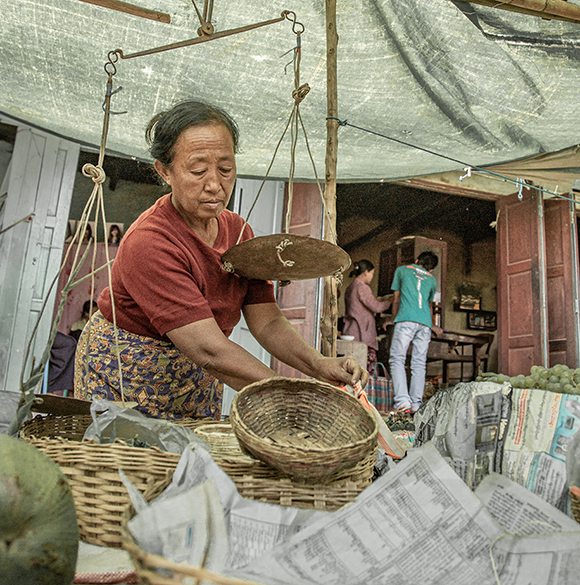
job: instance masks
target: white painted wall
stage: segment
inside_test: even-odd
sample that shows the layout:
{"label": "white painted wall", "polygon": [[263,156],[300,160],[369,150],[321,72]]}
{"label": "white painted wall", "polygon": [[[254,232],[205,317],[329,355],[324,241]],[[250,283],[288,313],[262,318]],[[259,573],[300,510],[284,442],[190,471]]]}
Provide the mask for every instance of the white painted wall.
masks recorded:
{"label": "white painted wall", "polygon": [[[256,237],[281,232],[284,197],[284,183],[279,181],[268,181],[264,185],[248,222],[252,228]],[[233,211],[239,214],[242,218],[247,219],[248,213],[254,202],[262,181],[250,179],[237,179],[233,202]],[[231,334],[230,339],[241,346],[264,363],[270,365],[271,356],[258,343],[250,332],[243,317]],[[224,388],[222,411],[222,416],[228,416],[231,405],[236,392],[226,384]]]}

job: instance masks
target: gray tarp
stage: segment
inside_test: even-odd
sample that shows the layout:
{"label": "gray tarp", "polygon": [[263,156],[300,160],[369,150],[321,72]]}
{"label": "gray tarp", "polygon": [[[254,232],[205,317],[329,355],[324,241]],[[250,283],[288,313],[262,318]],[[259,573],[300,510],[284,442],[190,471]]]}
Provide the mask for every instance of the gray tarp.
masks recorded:
{"label": "gray tarp", "polygon": [[[449,0],[338,0],[339,119],[446,156],[449,160],[346,126],[339,129],[338,179],[342,182],[388,180],[439,173],[472,165],[491,165],[575,146],[580,139],[579,93],[580,81],[580,25],[542,19]],[[103,69],[108,51],[120,48],[127,54],[195,37],[199,25],[191,0],[132,0],[134,4],[171,14],[171,25],[152,21],[74,0],[0,0],[2,23],[0,30],[0,112],[92,146],[100,144],[106,76]],[[114,152],[146,159],[148,155],[142,134],[150,116],[178,100],[195,97],[213,102],[229,110],[239,122],[243,142],[238,161],[240,175],[263,177],[291,110],[293,82],[291,67],[284,73],[296,40],[288,21],[235,36],[169,52],[119,62],[114,88],[124,87],[113,99],[113,109],[129,113],[112,117],[108,146]],[[309,83],[312,90],[300,107],[320,176],[324,176],[326,138],[326,52],[324,2],[320,0],[281,0],[276,2],[215,0],[214,23],[217,32],[277,17],[284,9],[293,10],[303,24],[301,82]],[[313,172],[303,142],[299,142],[296,179],[313,179]],[[288,141],[278,155],[270,176],[287,178],[289,166]]]}

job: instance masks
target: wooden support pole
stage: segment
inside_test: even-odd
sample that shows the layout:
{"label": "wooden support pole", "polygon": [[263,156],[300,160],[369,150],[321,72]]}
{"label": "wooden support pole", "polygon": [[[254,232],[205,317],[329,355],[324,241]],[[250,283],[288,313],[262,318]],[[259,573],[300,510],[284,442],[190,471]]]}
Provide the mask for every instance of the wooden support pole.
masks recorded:
{"label": "wooden support pole", "polygon": [[[328,214],[325,223],[324,240],[333,241],[333,233],[336,233],[336,175],[338,140],[338,121],[334,119],[327,119],[327,138],[325,184],[325,191],[324,195],[326,208]],[[336,29],[336,0],[326,0],[326,29],[327,51],[327,117],[336,118],[338,114],[337,101],[337,53],[338,37]],[[323,313],[321,323],[322,347],[323,354],[328,357],[336,357],[337,320],[338,315],[337,296],[337,286],[335,277],[325,277]]]}
{"label": "wooden support pole", "polygon": [[495,0],[461,0],[495,8],[533,16],[548,20],[552,19],[580,24],[580,7],[576,4],[570,3],[565,0],[504,0],[500,3]]}

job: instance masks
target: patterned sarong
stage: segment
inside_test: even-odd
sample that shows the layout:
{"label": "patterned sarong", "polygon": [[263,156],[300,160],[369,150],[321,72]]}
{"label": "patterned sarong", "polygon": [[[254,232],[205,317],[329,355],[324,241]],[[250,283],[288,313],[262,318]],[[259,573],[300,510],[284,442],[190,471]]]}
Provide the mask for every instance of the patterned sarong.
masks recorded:
{"label": "patterned sarong", "polygon": [[[223,386],[220,381],[190,360],[171,343],[134,334],[117,327],[122,368],[123,391],[125,400],[138,403],[136,409],[148,416],[173,420],[210,417],[220,420]],[[94,397],[113,401],[120,401],[118,362],[113,324],[108,322],[98,310],[84,328],[78,342],[75,366],[75,398],[91,401]]]}

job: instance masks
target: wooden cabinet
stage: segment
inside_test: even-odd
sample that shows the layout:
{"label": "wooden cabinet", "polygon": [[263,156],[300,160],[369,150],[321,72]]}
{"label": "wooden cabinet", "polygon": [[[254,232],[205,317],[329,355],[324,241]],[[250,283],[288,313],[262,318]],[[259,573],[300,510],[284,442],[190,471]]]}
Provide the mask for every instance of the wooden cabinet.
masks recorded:
{"label": "wooden cabinet", "polygon": [[419,254],[425,251],[432,251],[438,256],[439,262],[437,266],[432,272],[437,281],[437,293],[435,298],[436,304],[437,324],[444,327],[445,291],[447,259],[447,243],[439,240],[430,239],[420,236],[406,236],[397,241],[395,245],[381,252],[378,279],[378,295],[382,296],[392,292],[391,287],[395,270],[399,266],[414,263]]}

